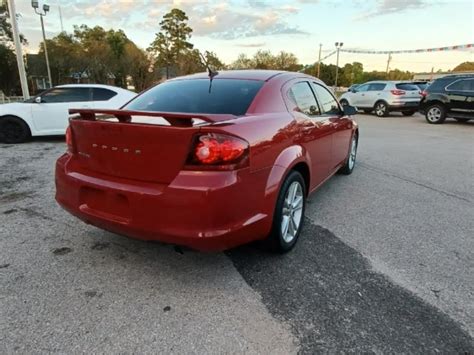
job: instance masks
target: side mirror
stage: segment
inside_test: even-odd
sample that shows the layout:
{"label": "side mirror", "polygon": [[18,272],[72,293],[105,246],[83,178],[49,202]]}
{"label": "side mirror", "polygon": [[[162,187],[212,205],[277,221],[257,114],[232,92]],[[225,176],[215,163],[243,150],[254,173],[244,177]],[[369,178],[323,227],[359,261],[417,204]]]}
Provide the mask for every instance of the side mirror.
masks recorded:
{"label": "side mirror", "polygon": [[357,114],[357,108],[353,106],[348,105],[344,105],[343,108],[344,115],[351,116]]}
{"label": "side mirror", "polygon": [[35,97],[34,102],[37,103],[41,103],[42,101],[41,97],[39,96],[37,97]]}

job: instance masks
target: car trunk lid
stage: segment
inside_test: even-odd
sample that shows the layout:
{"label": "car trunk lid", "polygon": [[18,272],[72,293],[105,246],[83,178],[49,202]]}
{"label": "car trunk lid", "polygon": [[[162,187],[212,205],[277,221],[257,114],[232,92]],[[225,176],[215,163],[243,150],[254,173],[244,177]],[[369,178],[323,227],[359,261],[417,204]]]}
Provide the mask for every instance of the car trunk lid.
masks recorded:
{"label": "car trunk lid", "polygon": [[231,115],[210,115],[167,113],[129,111],[117,110],[70,110],[70,114],[80,114],[71,118],[70,123],[73,146],[72,152],[78,164],[82,169],[116,177],[158,183],[170,183],[184,166],[188,156],[193,136],[199,131],[201,125],[224,121],[236,117]]}

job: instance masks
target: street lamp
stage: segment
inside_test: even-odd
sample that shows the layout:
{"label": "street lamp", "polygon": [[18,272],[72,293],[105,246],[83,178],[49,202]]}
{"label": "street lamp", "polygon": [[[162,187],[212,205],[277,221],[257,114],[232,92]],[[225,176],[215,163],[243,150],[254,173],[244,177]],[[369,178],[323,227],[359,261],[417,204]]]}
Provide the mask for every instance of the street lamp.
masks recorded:
{"label": "street lamp", "polygon": [[339,57],[340,49],[343,45],[343,42],[336,42],[335,44],[337,52],[336,69],[335,86],[337,88],[338,75],[338,71],[339,67],[338,68],[339,62]]}
{"label": "street lamp", "polygon": [[39,15],[40,17],[42,31],[44,48],[48,77],[50,88],[52,85],[52,81],[50,67],[48,54],[47,49],[46,39],[44,25],[43,16],[46,16],[47,12],[49,12],[50,8],[50,6],[46,4],[43,4],[42,8],[42,12],[39,8],[39,1],[37,0],[31,0],[31,4],[35,11],[35,13]]}

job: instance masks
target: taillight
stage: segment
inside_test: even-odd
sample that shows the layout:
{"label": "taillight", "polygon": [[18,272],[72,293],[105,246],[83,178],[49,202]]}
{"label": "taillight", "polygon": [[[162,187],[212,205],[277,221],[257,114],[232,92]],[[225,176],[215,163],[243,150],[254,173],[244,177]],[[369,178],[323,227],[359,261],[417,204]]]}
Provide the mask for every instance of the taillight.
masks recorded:
{"label": "taillight", "polygon": [[69,125],[66,130],[65,138],[67,146],[69,152],[73,153],[73,141],[71,128]]}
{"label": "taillight", "polygon": [[207,133],[195,137],[186,165],[188,169],[203,168],[207,170],[231,170],[243,167],[248,165],[249,143],[244,140],[230,135],[214,133]]}
{"label": "taillight", "polygon": [[393,95],[402,96],[400,95],[405,95],[406,93],[405,91],[401,90],[391,90],[391,92]]}
{"label": "taillight", "polygon": [[423,97],[426,97],[427,96],[427,92],[424,90],[422,91],[420,91],[420,95]]}

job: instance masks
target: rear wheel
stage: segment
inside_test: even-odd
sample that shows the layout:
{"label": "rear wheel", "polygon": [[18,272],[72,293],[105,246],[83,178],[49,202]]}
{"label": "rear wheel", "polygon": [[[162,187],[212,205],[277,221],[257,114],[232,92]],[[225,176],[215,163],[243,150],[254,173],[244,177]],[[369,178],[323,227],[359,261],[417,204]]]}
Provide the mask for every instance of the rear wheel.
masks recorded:
{"label": "rear wheel", "polygon": [[271,234],[266,241],[266,247],[271,250],[276,252],[283,253],[290,251],[295,245],[301,232],[303,226],[306,201],[306,189],[305,182],[301,174],[296,171],[291,171],[285,180],[280,190],[275,209]]}
{"label": "rear wheel", "polygon": [[357,136],[355,133],[351,141],[350,149],[349,154],[347,160],[345,164],[338,172],[345,175],[350,175],[352,172],[355,166],[357,151],[358,141]]}
{"label": "rear wheel", "polygon": [[437,104],[427,107],[425,116],[428,123],[433,124],[440,124],[444,122],[446,118],[446,112],[445,108],[441,105]]}
{"label": "rear wheel", "polygon": [[6,116],[0,119],[0,140],[6,143],[12,144],[17,143],[21,143],[27,141],[31,135],[30,130],[27,124],[21,119],[17,117],[13,116]]}
{"label": "rear wheel", "polygon": [[375,115],[378,117],[384,117],[388,116],[389,112],[388,106],[385,102],[381,101],[380,101],[375,104],[374,109]]}
{"label": "rear wheel", "polygon": [[340,102],[341,105],[344,106],[348,106],[349,104],[347,100],[345,99],[341,99]]}
{"label": "rear wheel", "polygon": [[416,111],[404,111],[401,113],[405,116],[410,116],[414,115]]}

